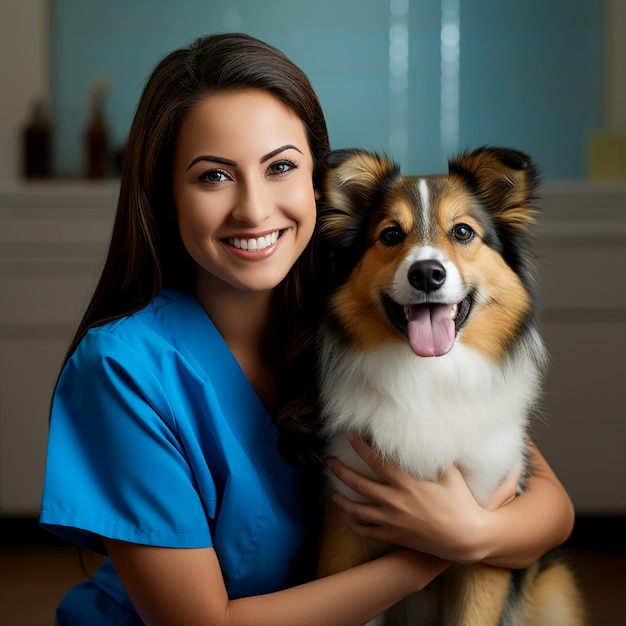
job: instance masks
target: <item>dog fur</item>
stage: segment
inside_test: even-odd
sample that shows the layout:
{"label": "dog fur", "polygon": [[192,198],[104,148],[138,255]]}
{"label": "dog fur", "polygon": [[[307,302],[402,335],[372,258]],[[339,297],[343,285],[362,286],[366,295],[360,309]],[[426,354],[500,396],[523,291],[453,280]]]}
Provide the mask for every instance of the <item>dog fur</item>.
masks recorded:
{"label": "dog fur", "polygon": [[[510,149],[485,147],[454,158],[446,175],[404,177],[390,158],[361,150],[337,150],[328,157],[317,236],[329,265],[323,271],[330,292],[319,338],[320,431],[328,446],[326,452],[363,473],[373,475],[348,443],[347,432],[354,432],[369,440],[382,457],[413,475],[432,481],[453,464],[459,467],[477,501],[484,504],[501,481],[520,463],[529,472],[526,445],[529,424],[537,411],[548,357],[537,327],[537,302],[530,234],[535,215],[534,198],[538,184],[537,168],[527,155]],[[529,569],[515,572],[482,564],[452,566],[429,590],[408,598],[371,624],[482,626],[578,626],[583,624],[583,609],[573,576],[563,559],[549,555]],[[338,508],[327,502],[318,573],[323,577],[373,558],[389,549],[351,533]],[[356,500],[360,498],[343,484],[329,476],[331,487]]]}

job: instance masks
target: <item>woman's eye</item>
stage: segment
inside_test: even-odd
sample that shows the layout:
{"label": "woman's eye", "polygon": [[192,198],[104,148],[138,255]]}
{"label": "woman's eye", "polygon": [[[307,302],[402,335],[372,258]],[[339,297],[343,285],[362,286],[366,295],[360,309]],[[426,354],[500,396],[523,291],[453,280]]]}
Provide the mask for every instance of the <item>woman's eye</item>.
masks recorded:
{"label": "woman's eye", "polygon": [[224,181],[229,179],[228,175],[224,171],[220,170],[208,170],[199,175],[199,181],[209,183],[220,183]]}
{"label": "woman's eye", "polygon": [[271,175],[275,175],[280,176],[285,174],[293,169],[298,168],[297,164],[289,160],[281,160],[271,164],[269,167],[269,171]]}
{"label": "woman's eye", "polygon": [[383,230],[380,234],[379,238],[382,243],[387,246],[393,246],[401,243],[405,238],[404,232],[400,228],[396,227],[388,227]]}
{"label": "woman's eye", "polygon": [[474,231],[471,227],[466,224],[458,224],[453,227],[452,232],[452,236],[457,240],[463,242],[467,242],[471,240],[474,236]]}

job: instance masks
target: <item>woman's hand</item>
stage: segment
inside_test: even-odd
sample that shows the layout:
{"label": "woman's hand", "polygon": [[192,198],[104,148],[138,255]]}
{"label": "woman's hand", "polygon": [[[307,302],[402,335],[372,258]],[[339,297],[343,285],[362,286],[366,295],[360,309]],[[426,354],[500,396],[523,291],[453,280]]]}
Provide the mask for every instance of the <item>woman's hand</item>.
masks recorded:
{"label": "woman's hand", "polygon": [[[477,551],[478,539],[485,525],[487,510],[481,507],[474,498],[460,472],[456,467],[449,468],[437,482],[421,480],[409,475],[391,463],[383,461],[375,451],[359,437],[349,437],[355,450],[380,478],[380,482],[362,475],[335,459],[328,460],[328,467],[339,479],[365,499],[365,503],[356,502],[338,493],[333,496],[334,501],[347,516],[348,523],[356,533],[364,537],[436,555],[444,559],[460,562],[473,562],[485,556]],[[518,473],[508,478],[491,501],[488,507],[495,507],[514,498]]]}
{"label": "woman's hand", "polygon": [[369,445],[359,438],[350,437],[355,450],[380,478],[380,482],[363,476],[333,458],[328,466],[342,482],[366,499],[368,503],[357,503],[340,494],[334,494],[335,502],[346,515],[351,528],[361,536],[433,554],[445,559],[460,562],[482,561],[506,567],[519,568],[528,566],[549,549],[564,542],[572,531],[575,511],[567,493],[543,457],[530,440],[529,447],[533,472],[528,478],[525,493],[515,497],[520,470],[516,469],[505,479],[484,508],[477,503],[458,469],[453,467],[446,471],[437,482],[420,480],[408,475],[391,463],[385,463]]}

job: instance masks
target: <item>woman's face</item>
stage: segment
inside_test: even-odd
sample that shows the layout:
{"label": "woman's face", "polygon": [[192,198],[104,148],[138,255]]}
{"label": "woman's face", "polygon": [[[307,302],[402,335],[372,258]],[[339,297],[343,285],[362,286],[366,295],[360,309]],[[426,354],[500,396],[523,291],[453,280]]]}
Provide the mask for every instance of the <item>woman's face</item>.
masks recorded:
{"label": "woman's face", "polygon": [[182,241],[200,270],[200,284],[210,284],[212,290],[223,288],[250,291],[270,290],[283,280],[311,238],[316,218],[315,192],[313,186],[313,160],[302,121],[295,113],[274,96],[258,89],[240,92],[210,95],[187,114],[181,125],[175,147],[173,170],[173,193]]}

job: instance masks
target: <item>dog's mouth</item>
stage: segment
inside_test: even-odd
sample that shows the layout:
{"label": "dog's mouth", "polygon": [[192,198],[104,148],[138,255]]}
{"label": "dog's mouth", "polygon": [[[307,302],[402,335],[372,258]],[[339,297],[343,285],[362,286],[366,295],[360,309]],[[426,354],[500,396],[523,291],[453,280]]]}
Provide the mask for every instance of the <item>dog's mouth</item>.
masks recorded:
{"label": "dog's mouth", "polygon": [[460,303],[429,303],[413,304],[404,306],[399,304],[387,295],[382,296],[385,312],[392,323],[401,333],[407,337],[411,349],[419,356],[427,357],[434,356],[442,356],[448,353],[452,348],[459,332],[467,322],[473,303],[473,294],[469,293]]}

